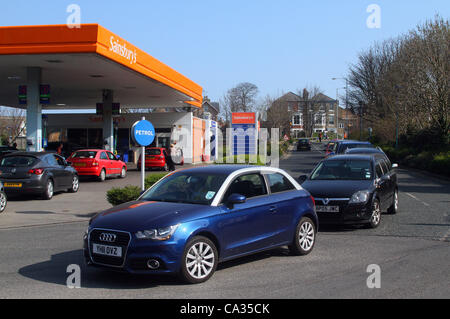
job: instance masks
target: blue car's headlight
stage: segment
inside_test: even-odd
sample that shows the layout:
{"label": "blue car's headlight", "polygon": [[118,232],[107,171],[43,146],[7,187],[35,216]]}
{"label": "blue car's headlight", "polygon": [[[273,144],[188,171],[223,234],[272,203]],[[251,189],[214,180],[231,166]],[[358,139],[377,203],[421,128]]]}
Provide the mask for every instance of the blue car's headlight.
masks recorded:
{"label": "blue car's headlight", "polygon": [[138,231],[135,235],[137,239],[143,239],[158,240],[162,241],[170,239],[176,230],[180,225],[179,223],[178,225],[161,228],[157,229],[153,229],[141,231]]}
{"label": "blue car's headlight", "polygon": [[367,203],[369,199],[370,195],[370,192],[366,190],[367,191],[359,191],[354,194],[353,195],[349,202],[350,204],[363,203]]}

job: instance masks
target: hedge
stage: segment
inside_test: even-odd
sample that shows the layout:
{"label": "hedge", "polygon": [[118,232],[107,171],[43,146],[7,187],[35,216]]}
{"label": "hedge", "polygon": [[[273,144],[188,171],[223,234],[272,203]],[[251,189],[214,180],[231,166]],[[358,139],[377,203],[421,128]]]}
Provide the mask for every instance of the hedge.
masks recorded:
{"label": "hedge", "polygon": [[450,151],[444,152],[435,153],[431,151],[423,151],[417,154],[414,149],[409,147],[405,147],[397,149],[391,146],[383,146],[382,148],[383,150],[391,160],[393,162],[409,167],[427,171],[450,177]]}
{"label": "hedge", "polygon": [[[107,192],[106,196],[107,200],[111,205],[116,206],[128,202],[136,200],[141,194],[141,188],[133,185],[129,185],[121,188],[113,188]],[[155,174],[151,174],[145,177],[145,189],[149,188],[158,181],[162,178],[168,174],[166,173],[159,173]]]}

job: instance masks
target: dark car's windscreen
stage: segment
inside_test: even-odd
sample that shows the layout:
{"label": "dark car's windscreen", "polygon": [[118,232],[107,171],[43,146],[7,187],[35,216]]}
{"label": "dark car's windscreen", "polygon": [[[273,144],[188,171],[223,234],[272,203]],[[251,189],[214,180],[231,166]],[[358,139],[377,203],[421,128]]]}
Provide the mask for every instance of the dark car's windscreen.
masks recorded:
{"label": "dark car's windscreen", "polygon": [[210,205],[228,175],[223,174],[193,173],[189,173],[179,172],[181,173],[176,173],[164,179],[142,196],[141,200],[154,201],[184,203]]}
{"label": "dark car's windscreen", "polygon": [[38,160],[37,158],[30,156],[12,156],[8,157],[4,157],[0,162],[0,166],[3,167],[30,167],[34,165]]}
{"label": "dark car's windscreen", "polygon": [[94,159],[96,156],[97,152],[95,151],[78,151],[80,152],[75,152],[72,156],[72,158],[87,159]]}
{"label": "dark car's windscreen", "polygon": [[147,149],[145,153],[147,154],[145,155],[153,155],[153,156],[157,155],[161,155],[161,150],[159,149]]}
{"label": "dark car's windscreen", "polygon": [[325,161],[319,164],[312,174],[310,179],[313,180],[369,180],[373,179],[373,172],[371,162],[368,160],[333,160],[331,161]]}

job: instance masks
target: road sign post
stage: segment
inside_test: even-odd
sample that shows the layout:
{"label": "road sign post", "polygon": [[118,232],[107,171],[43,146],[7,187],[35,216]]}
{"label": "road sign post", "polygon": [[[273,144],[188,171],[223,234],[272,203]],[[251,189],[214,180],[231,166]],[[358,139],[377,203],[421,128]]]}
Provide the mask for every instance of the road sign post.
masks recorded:
{"label": "road sign post", "polygon": [[141,190],[145,192],[145,147],[146,147],[152,144],[155,138],[155,130],[153,125],[149,121],[145,120],[145,117],[142,117],[142,120],[135,123],[132,127],[131,131],[133,140],[137,145],[141,146]]}

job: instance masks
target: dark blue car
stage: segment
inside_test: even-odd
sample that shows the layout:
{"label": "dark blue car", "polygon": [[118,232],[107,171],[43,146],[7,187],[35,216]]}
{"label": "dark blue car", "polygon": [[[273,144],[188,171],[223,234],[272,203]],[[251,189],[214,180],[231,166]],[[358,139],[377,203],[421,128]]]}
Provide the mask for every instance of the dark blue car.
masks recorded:
{"label": "dark blue car", "polygon": [[369,142],[365,141],[345,140],[340,140],[335,143],[332,150],[327,156],[328,157],[336,155],[345,154],[347,150],[351,149],[362,148],[376,148]]}
{"label": "dark blue car", "polygon": [[303,189],[292,177],[282,170],[268,167],[225,165],[186,169],[169,174],[144,193],[138,200],[115,207],[99,214],[92,219],[86,234],[84,248],[87,264],[116,269],[139,274],[177,274],[188,283],[199,283],[208,280],[213,274],[219,262],[225,261],[276,247],[288,245],[294,255],[305,255],[310,253],[314,247],[318,225],[314,201],[309,193]]}

